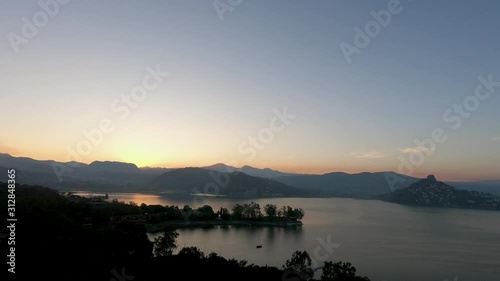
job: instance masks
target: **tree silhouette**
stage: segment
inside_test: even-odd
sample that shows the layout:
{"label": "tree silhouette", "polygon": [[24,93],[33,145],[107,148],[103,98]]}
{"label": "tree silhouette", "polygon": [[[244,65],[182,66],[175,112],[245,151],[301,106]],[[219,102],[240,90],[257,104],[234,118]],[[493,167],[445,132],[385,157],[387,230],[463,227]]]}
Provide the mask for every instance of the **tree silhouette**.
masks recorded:
{"label": "tree silhouette", "polygon": [[172,255],[173,251],[177,248],[176,239],[177,238],[179,234],[173,229],[165,229],[163,233],[159,237],[155,238],[154,243],[154,248],[153,252],[156,257],[163,256],[167,256]]}
{"label": "tree silhouette", "polygon": [[286,206],[282,206],[278,211],[278,216],[281,217],[288,218],[288,212],[287,212],[288,210]]}
{"label": "tree silhouette", "polygon": [[304,216],[305,215],[305,211],[301,208],[295,208],[294,211],[294,218],[298,219],[296,220],[301,220]]}
{"label": "tree silhouette", "polygon": [[205,258],[205,254],[198,248],[193,246],[189,247],[185,247],[180,250],[178,255],[181,256],[185,256],[200,260]]}
{"label": "tree silhouette", "polygon": [[248,204],[244,204],[243,209],[243,216],[246,218],[254,219],[259,218],[261,217],[261,213],[259,204],[254,202],[252,202]]}
{"label": "tree silhouette", "polygon": [[361,278],[356,278],[356,268],[352,266],[352,264],[348,262],[344,263],[345,262],[339,262],[335,263],[331,262],[324,262],[323,271],[321,276],[321,280],[326,281],[333,281],[356,280],[365,280]]}
{"label": "tree silhouette", "polygon": [[196,210],[197,218],[197,219],[202,220],[204,220],[215,219],[217,216],[214,212],[212,207],[207,205],[204,205]]}
{"label": "tree silhouette", "polygon": [[230,216],[230,214],[227,208],[225,208],[221,207],[218,213],[219,214],[221,219],[224,220],[229,220]]}
{"label": "tree silhouette", "polygon": [[273,204],[268,204],[264,207],[264,211],[268,217],[275,217],[277,213],[277,206]]}
{"label": "tree silhouette", "polygon": [[311,280],[314,274],[314,272],[310,265],[312,261],[307,251],[295,251],[292,255],[291,259],[286,261],[284,268],[289,271],[293,273],[298,275],[302,280]]}
{"label": "tree silhouette", "polygon": [[233,208],[233,213],[234,219],[238,220],[242,218],[243,216],[244,206],[240,205],[241,204],[236,204]]}

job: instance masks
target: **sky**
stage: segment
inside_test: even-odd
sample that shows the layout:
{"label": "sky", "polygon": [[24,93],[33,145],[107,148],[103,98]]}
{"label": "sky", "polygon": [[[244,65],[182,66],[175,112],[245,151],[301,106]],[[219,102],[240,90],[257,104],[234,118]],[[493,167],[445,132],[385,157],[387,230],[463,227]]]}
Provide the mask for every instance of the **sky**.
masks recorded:
{"label": "sky", "polygon": [[39,159],[90,162],[100,160],[132,162],[140,166],[169,167],[203,166],[221,162],[239,167],[245,165],[304,173],[395,171],[417,177],[434,174],[440,179],[463,181],[500,179],[500,82],[500,39],[498,35],[500,2],[496,1],[244,1],[69,1],[44,0],[38,1],[0,1],[0,102],[3,108],[0,123],[0,152]]}

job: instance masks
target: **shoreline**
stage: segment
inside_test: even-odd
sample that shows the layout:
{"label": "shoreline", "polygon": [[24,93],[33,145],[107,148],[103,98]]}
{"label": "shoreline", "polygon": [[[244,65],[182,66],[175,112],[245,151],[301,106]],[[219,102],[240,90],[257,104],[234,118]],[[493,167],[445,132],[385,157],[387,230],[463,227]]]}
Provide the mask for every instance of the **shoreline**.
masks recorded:
{"label": "shoreline", "polygon": [[148,233],[156,233],[161,232],[163,228],[167,226],[172,227],[176,229],[183,228],[197,228],[221,226],[253,227],[260,227],[264,226],[271,227],[299,227],[303,225],[303,223],[299,221],[283,221],[279,222],[259,221],[237,221],[231,220],[227,221],[215,220],[208,221],[169,221],[163,222],[156,224],[148,223],[144,223],[145,228]]}

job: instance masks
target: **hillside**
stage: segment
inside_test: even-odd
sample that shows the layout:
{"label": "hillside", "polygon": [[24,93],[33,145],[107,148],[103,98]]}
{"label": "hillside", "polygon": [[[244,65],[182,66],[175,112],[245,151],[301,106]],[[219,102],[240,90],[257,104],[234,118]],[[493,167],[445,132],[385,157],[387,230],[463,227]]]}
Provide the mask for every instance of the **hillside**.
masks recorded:
{"label": "hillside", "polygon": [[403,189],[394,192],[385,197],[387,201],[400,204],[421,206],[438,207],[463,208],[500,210],[500,197],[491,194],[474,191],[459,190],[442,182],[437,181],[434,176],[428,176],[427,178],[418,181]]}
{"label": "hillside", "polygon": [[[23,157],[14,157],[8,154],[0,154],[0,168],[7,169],[15,169],[18,183],[34,185],[42,185],[57,189],[74,190],[99,191],[139,191],[143,189],[143,185],[151,180],[156,176],[144,172],[138,168],[135,164],[129,163],[105,161],[95,161],[90,164],[75,162],[66,163],[49,160],[39,160]],[[0,181],[7,181],[6,173],[0,175]]]}
{"label": "hillside", "polygon": [[95,161],[93,162],[87,166],[87,169],[93,170],[106,171],[114,172],[131,173],[140,173],[141,171],[136,165],[132,163],[128,163],[112,161]]}
{"label": "hillside", "polygon": [[418,180],[418,179],[390,172],[368,173],[351,174],[337,172],[321,175],[302,175],[277,177],[276,180],[295,187],[301,188],[305,188],[309,190],[321,190],[326,195],[352,197],[362,197],[369,198],[392,191],[388,181],[387,177],[390,180],[398,179],[393,188],[397,189],[402,188]]}
{"label": "hillside", "polygon": [[[108,192],[141,192],[152,189],[149,185],[153,180],[167,172],[180,169],[139,167],[132,163],[105,161],[95,161],[90,164],[78,162],[65,163],[52,160],[38,160],[25,157],[14,157],[8,154],[0,153],[0,169],[16,169],[17,181],[23,184],[42,185],[57,189]],[[376,198],[391,191],[391,187],[388,182],[387,177],[395,183],[392,189],[401,189],[418,180],[417,178],[410,177],[391,172],[387,172],[350,174],[337,172],[320,175],[312,175],[290,174],[266,168],[262,169],[246,166],[238,168],[219,163],[201,169],[225,173],[235,173],[239,172],[255,178],[242,182],[250,182],[253,186],[238,190],[244,193],[250,188],[258,190],[251,192],[270,194],[266,191],[267,186],[273,186],[272,194],[289,194],[293,190],[292,194],[298,194],[309,197],[313,196],[320,197],[331,196],[365,198]],[[460,189],[484,192],[500,195],[500,181],[482,181],[480,182],[457,182],[450,184]],[[182,187],[181,192],[187,192],[185,186],[198,186],[201,182],[205,184],[214,180],[206,175],[194,183],[189,182],[194,180],[184,176],[185,183],[177,183],[173,180],[175,186],[170,188]],[[7,181],[7,173],[0,173],[0,181]],[[265,187],[255,188],[260,183]],[[198,189],[203,192],[204,184]],[[233,181],[237,181],[236,177]]]}
{"label": "hillside", "polygon": [[210,166],[201,167],[208,170],[212,170],[220,172],[241,172],[251,176],[266,178],[275,178],[283,176],[287,176],[298,175],[296,174],[287,173],[267,168],[261,169],[253,167],[246,165],[240,168],[235,167],[226,165],[222,163],[218,163]]}
{"label": "hillside", "polygon": [[223,195],[233,197],[269,197],[292,196],[306,196],[307,192],[276,181],[275,180],[250,176],[240,172],[231,172],[233,173],[218,172],[200,168],[183,168],[167,172],[158,177],[151,182],[152,191],[158,192],[195,193],[204,193],[216,195]]}

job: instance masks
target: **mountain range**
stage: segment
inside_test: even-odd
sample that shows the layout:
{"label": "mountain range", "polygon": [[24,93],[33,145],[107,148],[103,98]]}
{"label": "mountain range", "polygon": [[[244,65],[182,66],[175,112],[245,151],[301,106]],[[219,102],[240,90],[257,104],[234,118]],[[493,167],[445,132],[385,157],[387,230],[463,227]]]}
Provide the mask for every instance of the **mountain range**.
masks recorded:
{"label": "mountain range", "polygon": [[153,180],[150,184],[151,191],[171,192],[180,193],[189,193],[194,194],[199,193],[215,195],[224,195],[232,197],[272,197],[295,196],[309,196],[308,190],[293,187],[270,178],[251,176],[242,172],[237,171],[229,172],[205,169],[201,168],[182,168],[166,172]]}
{"label": "mountain range", "polygon": [[[18,183],[34,185],[42,185],[63,190],[95,191],[104,192],[165,192],[188,193],[213,193],[216,184],[219,189],[217,194],[235,197],[241,196],[252,197],[271,197],[282,196],[321,197],[334,196],[364,198],[375,198],[380,195],[404,188],[420,179],[391,172],[360,173],[354,174],[336,172],[320,175],[287,173],[267,168],[261,169],[249,166],[238,168],[219,163],[214,165],[202,167],[172,168],[164,168],[138,167],[134,164],[130,163],[103,161],[95,161],[89,164],[74,162],[65,163],[52,160],[46,160],[42,161],[24,157],[14,157],[8,154],[0,154],[0,170],[16,169],[16,179]],[[483,181],[479,182],[459,182],[449,183],[458,188],[474,191],[480,191],[500,195],[500,181]],[[229,179],[227,186],[219,183],[216,179]],[[7,173],[0,173],[0,181],[7,181]],[[393,185],[388,184],[388,178],[397,179]]]}

